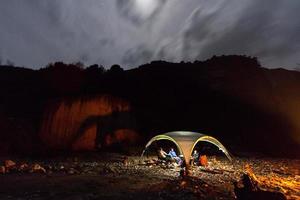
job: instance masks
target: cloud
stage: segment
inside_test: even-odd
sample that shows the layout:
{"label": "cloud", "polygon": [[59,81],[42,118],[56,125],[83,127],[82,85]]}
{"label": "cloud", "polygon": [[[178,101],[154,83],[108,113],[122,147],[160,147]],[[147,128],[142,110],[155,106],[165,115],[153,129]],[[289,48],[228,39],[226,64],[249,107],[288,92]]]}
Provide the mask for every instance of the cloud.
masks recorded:
{"label": "cloud", "polygon": [[[246,54],[259,57],[265,65],[272,67],[277,67],[281,66],[290,67],[295,66],[300,55],[299,43],[300,45],[300,25],[295,19],[300,17],[297,11],[300,7],[300,2],[275,0],[269,1],[266,0],[262,2],[257,0],[252,1],[240,0],[233,0],[231,1],[219,1],[214,8],[207,4],[201,5],[195,9],[187,21],[186,26],[182,31],[180,35],[167,44],[165,44],[160,48],[164,55],[173,55],[174,49],[178,49],[175,53],[179,58],[189,60],[202,59],[206,59],[214,55],[231,54]],[[211,0],[210,3],[214,4]]]}
{"label": "cloud", "polygon": [[126,52],[125,53],[123,57],[122,62],[123,63],[127,66],[129,66],[133,67],[137,65],[137,64],[140,65],[148,62],[151,61],[151,60],[153,53],[144,46],[143,45],[130,49]]}
{"label": "cloud", "polygon": [[50,62],[59,61],[72,62],[83,61],[87,64],[99,63],[108,66],[117,63],[127,67],[132,67],[156,59],[165,59],[171,61],[205,59],[217,54],[246,54],[259,57],[263,64],[270,67],[278,67],[295,68],[300,61],[300,26],[298,22],[300,17],[300,1],[296,0],[209,0],[109,0],[88,0],[84,1],[68,0],[54,0],[50,1],[42,0],[25,1],[11,0],[9,1],[0,1],[0,56],[2,61],[11,60],[17,65],[39,68]]}

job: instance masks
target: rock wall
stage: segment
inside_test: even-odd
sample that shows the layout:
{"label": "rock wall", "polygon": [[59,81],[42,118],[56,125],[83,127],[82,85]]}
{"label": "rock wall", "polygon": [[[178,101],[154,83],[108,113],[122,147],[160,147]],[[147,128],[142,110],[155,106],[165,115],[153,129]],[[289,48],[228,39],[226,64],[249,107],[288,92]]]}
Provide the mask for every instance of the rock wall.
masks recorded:
{"label": "rock wall", "polygon": [[53,102],[48,106],[46,106],[47,109],[44,114],[40,131],[40,137],[46,146],[52,149],[94,150],[96,146],[109,145],[115,142],[134,142],[137,137],[137,133],[134,131],[135,127],[135,122],[130,111],[131,109],[129,103],[121,99],[106,95],[101,96],[91,97],[82,97],[75,99],[65,99]]}

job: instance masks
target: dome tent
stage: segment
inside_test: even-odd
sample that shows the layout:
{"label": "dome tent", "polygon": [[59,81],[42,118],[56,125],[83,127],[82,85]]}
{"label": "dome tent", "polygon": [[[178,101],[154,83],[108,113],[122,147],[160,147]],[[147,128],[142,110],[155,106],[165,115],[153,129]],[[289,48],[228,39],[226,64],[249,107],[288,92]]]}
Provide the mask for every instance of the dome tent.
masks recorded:
{"label": "dome tent", "polygon": [[193,150],[197,143],[202,141],[211,143],[218,147],[226,156],[230,161],[232,160],[231,156],[227,150],[216,138],[199,133],[195,132],[181,131],[176,131],[172,132],[169,132],[164,134],[158,135],[149,140],[150,141],[146,144],[145,149],[142,155],[144,154],[144,153],[153,142],[160,140],[167,140],[172,141],[176,145],[180,153],[184,158],[187,165],[190,161],[191,155]]}

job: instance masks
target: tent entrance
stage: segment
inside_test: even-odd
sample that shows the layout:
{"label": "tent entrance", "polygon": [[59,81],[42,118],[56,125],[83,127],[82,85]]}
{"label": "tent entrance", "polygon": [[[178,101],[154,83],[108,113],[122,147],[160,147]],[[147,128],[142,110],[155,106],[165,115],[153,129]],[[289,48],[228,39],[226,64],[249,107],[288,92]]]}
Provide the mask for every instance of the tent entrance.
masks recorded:
{"label": "tent entrance", "polygon": [[149,141],[146,145],[142,155],[142,157],[147,150],[155,141],[164,140],[168,140],[174,143],[179,151],[179,154],[183,156],[185,162],[187,165],[190,161],[193,150],[197,144],[197,143],[202,142],[207,142],[212,144],[216,146],[225,154],[227,158],[231,161],[232,159],[228,151],[227,150],[216,138],[199,133],[194,132],[180,131],[177,131],[173,132],[169,132],[164,134],[158,135],[149,140]]}

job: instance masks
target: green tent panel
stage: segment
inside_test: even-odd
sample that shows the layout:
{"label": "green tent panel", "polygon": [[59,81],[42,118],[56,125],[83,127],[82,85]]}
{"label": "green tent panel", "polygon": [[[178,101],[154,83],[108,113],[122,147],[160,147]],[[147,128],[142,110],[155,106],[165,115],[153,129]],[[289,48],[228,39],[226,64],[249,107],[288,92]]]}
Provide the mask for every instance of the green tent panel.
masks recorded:
{"label": "green tent panel", "polygon": [[202,141],[204,142],[208,142],[215,145],[216,146],[225,154],[227,158],[231,161],[232,159],[228,151],[227,150],[216,138],[199,133],[195,132],[181,131],[175,131],[173,132],[169,132],[164,134],[158,135],[149,140],[145,147],[145,151],[153,142],[160,140],[167,140],[172,141],[176,145],[178,149],[180,154],[184,157],[186,163],[189,163],[193,150],[197,143]]}

